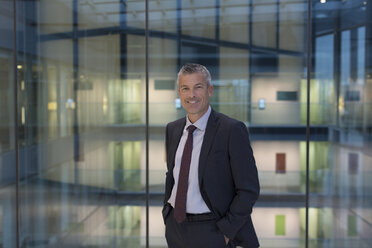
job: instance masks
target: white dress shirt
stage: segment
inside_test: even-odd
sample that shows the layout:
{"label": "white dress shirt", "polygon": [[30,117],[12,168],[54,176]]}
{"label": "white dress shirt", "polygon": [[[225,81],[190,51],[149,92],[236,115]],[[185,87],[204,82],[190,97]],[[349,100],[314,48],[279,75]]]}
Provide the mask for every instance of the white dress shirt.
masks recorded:
{"label": "white dress shirt", "polygon": [[194,214],[206,213],[210,212],[209,208],[204,201],[201,195],[199,185],[199,177],[198,173],[200,153],[207,124],[211,111],[210,105],[207,111],[200,119],[198,119],[195,123],[191,123],[186,115],[186,124],[184,128],[183,133],[178,146],[175,159],[175,165],[173,171],[173,175],[175,182],[172,191],[171,195],[168,201],[174,208],[178,184],[179,173],[180,169],[181,161],[184,148],[188,135],[188,126],[193,125],[197,128],[193,134],[193,147],[190,168],[188,186],[187,196],[186,201],[186,212]]}

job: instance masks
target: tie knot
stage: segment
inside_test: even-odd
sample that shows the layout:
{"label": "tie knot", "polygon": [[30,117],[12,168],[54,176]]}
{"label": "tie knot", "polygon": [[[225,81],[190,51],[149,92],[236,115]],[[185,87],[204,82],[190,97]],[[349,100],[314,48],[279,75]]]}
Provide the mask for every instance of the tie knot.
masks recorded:
{"label": "tie knot", "polygon": [[187,129],[190,135],[191,134],[198,128],[193,125],[190,125]]}

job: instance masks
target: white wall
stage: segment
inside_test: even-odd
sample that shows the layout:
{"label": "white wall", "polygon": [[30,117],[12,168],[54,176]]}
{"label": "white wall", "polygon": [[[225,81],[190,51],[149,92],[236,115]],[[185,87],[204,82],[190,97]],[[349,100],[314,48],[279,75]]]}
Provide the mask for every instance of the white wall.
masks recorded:
{"label": "white wall", "polygon": [[[260,177],[260,183],[263,190],[268,190],[272,189],[276,190],[280,190],[281,187],[295,187],[300,186],[300,143],[296,141],[253,141],[252,146],[256,162]],[[282,174],[275,174],[276,166],[276,153],[286,153],[286,173]]]}
{"label": "white wall", "polygon": [[[280,238],[284,239],[293,238],[300,238],[300,210],[296,208],[254,208],[252,216],[252,220],[256,230],[258,237],[265,239],[266,238]],[[275,235],[275,219],[276,215],[285,215],[285,236],[279,236]]]}

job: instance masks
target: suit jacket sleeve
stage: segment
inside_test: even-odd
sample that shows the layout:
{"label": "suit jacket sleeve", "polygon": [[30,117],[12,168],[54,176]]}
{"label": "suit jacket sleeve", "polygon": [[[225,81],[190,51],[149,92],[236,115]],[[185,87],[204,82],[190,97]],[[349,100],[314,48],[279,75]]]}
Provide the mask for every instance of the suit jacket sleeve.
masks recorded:
{"label": "suit jacket sleeve", "polygon": [[234,239],[239,230],[247,221],[250,217],[253,207],[259,195],[259,183],[257,170],[253,153],[250,143],[247,128],[242,122],[236,122],[230,130],[228,150],[231,170],[235,187],[235,191],[236,193],[225,216],[217,222],[219,229],[229,238]]}
{"label": "suit jacket sleeve", "polygon": [[[169,167],[167,167],[166,178],[165,186],[165,190],[164,205],[166,204],[169,197],[171,193],[171,187],[173,184],[173,179],[172,175],[169,174],[173,172],[169,170]],[[167,166],[169,166],[168,164],[169,160],[168,156],[169,156],[170,134],[170,130],[169,123],[166,127],[166,136],[165,140],[166,150],[166,156]]]}

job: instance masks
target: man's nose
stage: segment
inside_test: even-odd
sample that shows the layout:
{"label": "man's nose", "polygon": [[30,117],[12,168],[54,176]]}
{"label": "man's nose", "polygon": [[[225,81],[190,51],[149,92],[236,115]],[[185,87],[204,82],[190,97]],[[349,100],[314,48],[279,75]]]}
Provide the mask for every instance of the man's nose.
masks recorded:
{"label": "man's nose", "polygon": [[190,97],[192,98],[196,96],[196,90],[195,89],[191,89],[190,92],[189,98]]}

